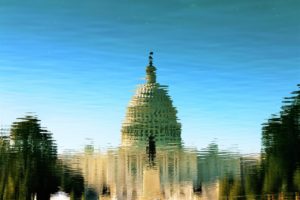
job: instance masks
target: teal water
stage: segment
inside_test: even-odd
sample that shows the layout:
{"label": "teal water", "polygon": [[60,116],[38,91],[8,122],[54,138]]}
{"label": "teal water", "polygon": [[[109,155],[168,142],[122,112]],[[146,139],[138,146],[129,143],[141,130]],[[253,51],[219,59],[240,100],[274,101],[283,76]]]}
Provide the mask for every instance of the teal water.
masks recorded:
{"label": "teal water", "polygon": [[[126,0],[121,2],[104,0],[84,2],[76,1],[10,1],[2,0],[0,4],[0,96],[1,122],[3,126],[10,125],[16,118],[24,116],[27,111],[37,113],[45,126],[50,127],[61,151],[66,148],[74,149],[84,145],[85,138],[94,138],[100,146],[115,145],[121,144],[119,133],[126,106],[137,84],[142,83],[149,50],[154,52],[154,63],[158,71],[158,81],[162,84],[169,85],[171,95],[183,125],[183,139],[187,144],[203,148],[217,138],[225,149],[236,145],[245,153],[260,152],[260,138],[261,124],[280,108],[282,97],[297,89],[300,74],[299,61],[300,45],[299,4],[298,0],[282,0],[258,2],[232,0],[228,2],[217,0],[209,1],[203,0],[175,1],[171,2]],[[72,143],[67,141],[73,137]]]}

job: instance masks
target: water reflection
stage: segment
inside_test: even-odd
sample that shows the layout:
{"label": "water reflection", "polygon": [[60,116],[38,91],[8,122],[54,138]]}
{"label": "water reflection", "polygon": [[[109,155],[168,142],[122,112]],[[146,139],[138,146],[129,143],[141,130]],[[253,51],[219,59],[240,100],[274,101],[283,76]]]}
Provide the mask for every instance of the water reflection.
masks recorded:
{"label": "water reflection", "polygon": [[181,126],[176,116],[177,112],[165,88],[156,82],[156,68],[154,67],[151,53],[146,71],[146,78],[147,82],[139,87],[128,107],[126,117],[122,127],[122,144],[118,147],[102,152],[88,144],[82,152],[69,152],[58,155],[56,145],[51,133],[41,126],[39,119],[35,116],[26,116],[13,123],[10,129],[1,129],[0,142],[0,200],[21,199],[29,200],[34,199],[42,200],[50,199],[51,195],[63,191],[71,199],[119,199],[123,200],[182,199],[299,199],[300,183],[300,91],[293,92],[294,96],[289,98],[285,98],[284,105],[278,116],[274,114],[262,127],[262,150],[260,154],[248,155],[243,155],[237,152],[220,150],[215,142],[200,150],[186,147],[182,144],[181,135]]}
{"label": "water reflection", "polygon": [[24,118],[20,118],[17,122],[13,123],[9,132],[2,132],[0,140],[0,200],[21,199],[30,200],[35,198],[38,199],[50,199],[51,194],[55,193],[62,190],[74,197],[81,197],[83,192],[83,178],[80,172],[72,169],[65,165],[58,159],[56,147],[51,134],[46,129],[41,127],[40,122],[36,116],[25,116]]}
{"label": "water reflection", "polygon": [[0,199],[45,199],[49,199],[50,195],[63,190],[72,199],[299,199],[300,185],[300,156],[299,105],[300,94],[298,90],[293,97],[284,102],[282,110],[278,116],[274,116],[263,124],[262,135],[262,154],[244,155],[237,152],[220,150],[217,144],[213,143],[200,150],[186,147],[180,143],[167,143],[163,145],[150,135],[141,145],[124,145],[103,152],[88,144],[82,152],[68,152],[57,156],[56,146],[51,134],[46,128],[42,128],[37,117],[33,116],[27,116],[20,119],[12,125],[10,129],[3,128],[1,132],[0,147]]}
{"label": "water reflection", "polygon": [[219,178],[231,174],[235,175],[239,173],[240,169],[240,157],[235,153],[224,152],[218,151],[217,144],[211,144],[210,147],[199,152],[191,148],[187,149],[177,145],[173,145],[162,147],[156,147],[154,139],[149,136],[149,144],[146,146],[130,147],[122,146],[118,148],[109,150],[103,153],[95,150],[89,146],[86,148],[84,153],[78,154],[65,155],[65,161],[74,168],[81,169],[85,179],[86,187],[102,199],[201,199],[218,199],[219,191]]}
{"label": "water reflection", "polygon": [[177,146],[165,148],[156,148],[155,150],[149,141],[150,145],[145,148],[139,147],[134,148],[122,147],[108,151],[107,154],[86,152],[83,154],[74,156],[71,160],[77,160],[76,166],[82,170],[88,188],[93,188],[101,197],[108,196],[111,198],[124,199],[172,198],[187,197],[192,195],[193,191],[193,186],[197,181],[197,158],[196,153],[186,151]]}
{"label": "water reflection", "polygon": [[140,85],[137,89],[135,94],[129,104],[124,122],[122,125],[122,146],[131,146],[144,145],[148,142],[148,137],[153,137],[158,146],[163,146],[171,143],[179,145],[181,144],[181,125],[176,115],[177,111],[172,102],[171,98],[168,94],[167,86],[163,86],[156,81],[156,68],[153,64],[153,52],[150,52],[149,60],[149,64],[146,68],[146,83]]}

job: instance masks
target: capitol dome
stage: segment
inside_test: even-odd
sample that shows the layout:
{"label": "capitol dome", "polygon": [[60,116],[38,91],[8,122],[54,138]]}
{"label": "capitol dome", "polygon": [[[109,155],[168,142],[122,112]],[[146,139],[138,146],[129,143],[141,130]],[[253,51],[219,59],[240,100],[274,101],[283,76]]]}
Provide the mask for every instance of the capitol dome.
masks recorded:
{"label": "capitol dome", "polygon": [[149,64],[146,68],[146,83],[139,86],[138,87],[128,106],[125,119],[122,125],[122,145],[124,146],[141,145],[148,144],[149,138],[154,137],[156,145],[177,144],[181,144],[181,125],[178,121],[176,114],[177,114],[177,110],[172,104],[171,98],[168,94],[167,86],[163,86],[156,82],[156,69],[153,65],[152,58],[152,51],[149,57]]}

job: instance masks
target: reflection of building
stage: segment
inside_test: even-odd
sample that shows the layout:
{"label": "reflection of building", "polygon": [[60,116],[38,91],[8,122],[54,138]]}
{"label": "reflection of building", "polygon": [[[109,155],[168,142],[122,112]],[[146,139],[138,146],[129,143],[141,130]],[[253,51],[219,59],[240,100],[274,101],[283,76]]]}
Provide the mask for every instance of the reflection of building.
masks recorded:
{"label": "reflection of building", "polygon": [[190,197],[195,196],[194,189],[197,179],[197,159],[196,152],[186,151],[178,147],[170,147],[163,149],[156,148],[155,165],[149,165],[149,159],[145,148],[135,147],[121,147],[114,150],[110,150],[106,154],[87,152],[83,154],[78,154],[71,159],[77,158],[76,167],[82,169],[83,175],[85,179],[87,188],[93,188],[100,196],[112,199],[193,199]]}
{"label": "reflection of building", "polygon": [[208,149],[203,149],[203,152],[198,152],[194,149],[186,149],[176,146],[160,147],[156,148],[156,152],[154,165],[149,165],[150,159],[145,147],[120,147],[115,149],[111,149],[104,153],[94,151],[87,148],[85,153],[73,155],[70,159],[74,167],[81,169],[84,177],[87,190],[92,191],[103,199],[119,199],[123,200],[136,199],[142,200],[159,199],[172,199],[185,200],[194,199],[211,200],[218,199],[219,195],[219,181],[228,175],[239,176],[241,164],[239,155],[235,155],[229,152],[224,152],[218,151],[217,147],[210,145]]}
{"label": "reflection of building", "polygon": [[167,92],[167,87],[163,86],[156,82],[156,68],[152,64],[152,54],[151,52],[149,57],[150,61],[146,69],[146,77],[147,83],[140,85],[136,91],[136,93],[133,97],[127,109],[126,117],[122,126],[122,146],[126,145],[141,144],[145,143],[150,135],[154,135],[157,145],[171,143],[180,143],[181,139],[181,126],[176,117],[177,110],[172,106],[172,101]]}
{"label": "reflection of building", "polygon": [[143,200],[152,199],[191,199],[194,194],[194,186],[197,181],[197,158],[196,154],[182,149],[181,142],[181,126],[176,117],[177,112],[165,87],[156,82],[156,69],[152,63],[152,53],[150,53],[149,60],[149,65],[146,69],[146,78],[147,82],[138,88],[129,105],[127,110],[126,117],[122,126],[122,146],[114,150],[109,150],[106,154],[97,153],[93,153],[93,149],[87,148],[85,153],[76,155],[78,161],[76,167],[81,168],[85,179],[87,188],[90,188],[103,198],[116,199],[139,199]]}
{"label": "reflection of building", "polygon": [[[82,170],[86,185],[86,193],[95,194],[103,199],[111,199],[130,200],[137,199],[141,200],[164,199],[176,199],[180,200],[189,199],[217,199],[218,195],[218,181],[214,176],[212,180],[204,175],[209,174],[218,176],[221,163],[219,162],[217,152],[211,156],[203,157],[199,157],[195,149],[185,150],[181,144],[181,126],[176,117],[177,112],[167,92],[166,88],[156,82],[156,69],[152,64],[152,55],[151,53],[149,66],[147,66],[146,72],[147,83],[142,85],[138,88],[129,105],[127,110],[126,117],[122,126],[122,145],[114,150],[110,150],[105,153],[95,153],[92,148],[86,148],[85,153],[75,155],[72,159],[77,158],[76,167]],[[202,166],[210,166],[210,168],[199,170]]]}

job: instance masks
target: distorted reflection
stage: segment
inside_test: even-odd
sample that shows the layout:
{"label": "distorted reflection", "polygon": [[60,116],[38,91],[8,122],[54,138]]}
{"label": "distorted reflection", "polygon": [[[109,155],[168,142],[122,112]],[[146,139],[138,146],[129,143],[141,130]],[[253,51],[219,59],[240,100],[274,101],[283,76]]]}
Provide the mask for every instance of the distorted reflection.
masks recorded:
{"label": "distorted reflection", "polygon": [[63,162],[58,157],[55,143],[52,138],[52,134],[45,129],[41,127],[40,122],[36,116],[26,116],[13,123],[12,128],[1,131],[0,144],[0,200],[19,200],[23,199],[28,200],[35,199],[50,199],[50,196],[60,190],[64,191],[71,196],[78,198],[82,196],[84,184],[84,180],[79,170],[74,170],[63,164]]}
{"label": "distorted reflection", "polygon": [[147,153],[147,148],[133,148],[121,147],[117,149],[108,151],[107,154],[93,153],[86,152],[86,153],[76,157],[78,161],[78,167],[82,169],[88,187],[94,188],[101,197],[109,196],[110,198],[125,199],[137,199],[160,198],[164,197],[169,198],[179,196],[185,196],[192,193],[193,180],[196,176],[196,154],[188,153],[183,151],[177,147],[165,149],[159,149],[153,150],[150,146]]}
{"label": "distorted reflection", "polygon": [[124,122],[122,126],[122,143],[120,147],[103,152],[97,151],[91,146],[87,146],[84,153],[68,155],[64,161],[76,169],[81,169],[87,189],[92,190],[95,198],[108,199],[238,199],[299,199],[300,172],[299,168],[300,158],[300,111],[299,107],[300,91],[294,92],[294,96],[286,100],[279,117],[274,117],[263,125],[262,136],[262,150],[261,154],[242,155],[234,151],[219,150],[218,145],[214,143],[201,150],[184,147],[181,138],[181,125],[178,120],[176,108],[172,104],[171,98],[168,94],[167,86],[163,86],[156,82],[156,69],[153,65],[153,53],[149,55],[149,64],[146,68],[146,83],[139,86],[129,104]]}
{"label": "distorted reflection", "polygon": [[146,83],[139,86],[128,106],[125,119],[121,129],[121,146],[101,151],[92,145],[86,145],[83,151],[71,151],[58,155],[56,145],[51,133],[45,128],[41,128],[40,120],[35,116],[28,115],[13,123],[11,127],[0,128],[0,200],[33,200],[62,199],[63,195],[67,199],[84,199],[88,200],[107,199],[132,200],[159,200],[170,199],[174,200],[205,199],[211,200],[224,199],[300,199],[300,91],[293,92],[293,96],[285,99],[283,108],[278,115],[273,115],[262,127],[262,150],[260,154],[244,155],[233,150],[229,151],[221,150],[215,142],[200,150],[184,146],[181,137],[181,125],[177,117],[177,111],[173,104],[166,87],[156,82],[156,69],[153,65],[153,52],[149,57],[149,64],[146,68]]}

